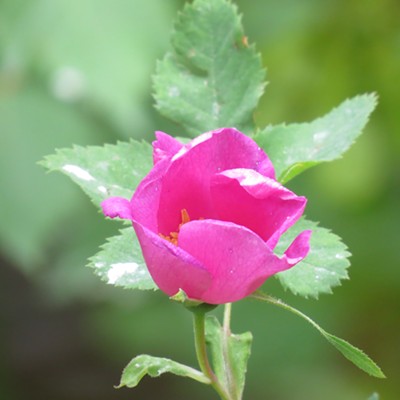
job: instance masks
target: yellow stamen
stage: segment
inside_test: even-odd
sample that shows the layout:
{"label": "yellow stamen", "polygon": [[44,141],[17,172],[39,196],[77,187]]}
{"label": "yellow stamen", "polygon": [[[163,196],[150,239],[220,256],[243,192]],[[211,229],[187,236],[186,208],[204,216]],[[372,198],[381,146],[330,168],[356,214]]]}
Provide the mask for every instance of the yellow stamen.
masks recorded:
{"label": "yellow stamen", "polygon": [[169,235],[164,235],[160,233],[159,232],[159,236],[173,244],[177,246],[178,244],[178,237],[180,229],[185,223],[190,222],[190,218],[188,213],[186,209],[182,209],[181,212],[181,221],[182,221],[178,226],[178,228],[176,232],[172,232],[171,231]]}
{"label": "yellow stamen", "polygon": [[180,227],[184,224],[188,222],[190,222],[190,218],[188,213],[186,209],[182,209],[181,212],[181,217],[182,223],[178,226]]}

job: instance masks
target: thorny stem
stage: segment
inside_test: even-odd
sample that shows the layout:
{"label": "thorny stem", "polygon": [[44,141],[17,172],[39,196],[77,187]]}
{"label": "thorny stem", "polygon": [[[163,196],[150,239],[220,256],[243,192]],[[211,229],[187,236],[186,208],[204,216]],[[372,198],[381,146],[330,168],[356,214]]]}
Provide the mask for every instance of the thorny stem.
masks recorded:
{"label": "thorny stem", "polygon": [[211,367],[208,359],[205,336],[205,312],[202,310],[193,311],[194,323],[195,346],[197,359],[201,370],[211,381],[211,385],[219,395],[222,400],[233,400],[230,396],[221,385],[218,379],[214,373]]}

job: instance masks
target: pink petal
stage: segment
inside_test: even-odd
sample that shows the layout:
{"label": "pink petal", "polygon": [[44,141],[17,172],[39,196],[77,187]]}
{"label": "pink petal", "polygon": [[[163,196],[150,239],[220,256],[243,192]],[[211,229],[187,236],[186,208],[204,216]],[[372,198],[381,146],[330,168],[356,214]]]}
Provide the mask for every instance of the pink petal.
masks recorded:
{"label": "pink petal", "polygon": [[310,240],[312,232],[311,230],[306,230],[299,234],[294,240],[289,247],[285,252],[282,258],[287,264],[289,268],[293,266],[299,262],[307,256],[310,249]]}
{"label": "pink petal", "polygon": [[153,160],[154,164],[155,164],[162,160],[166,158],[170,158],[180,150],[183,146],[183,144],[169,135],[158,130],[155,134],[157,140],[152,143],[153,147]]}
{"label": "pink petal", "polygon": [[[239,300],[247,296],[260,287],[269,276],[293,266],[288,263],[289,257],[278,258],[260,237],[248,229],[232,223],[213,220],[190,221],[182,226],[179,236],[179,247],[189,253],[203,264],[212,277],[211,286],[200,296],[202,301],[213,304],[220,304]],[[300,254],[293,248],[293,253]]]}
{"label": "pink petal", "polygon": [[253,170],[245,169],[234,169],[222,172],[213,177],[211,190],[213,203],[216,210],[218,219],[230,221],[248,228],[259,235],[273,249],[282,234],[300,218],[306,205],[306,199],[296,195],[275,181]]}
{"label": "pink petal", "polygon": [[217,130],[205,133],[197,137],[185,145],[174,157],[176,159],[199,145],[206,143],[209,148],[214,148],[214,153],[213,157],[207,156],[204,160],[212,159],[218,164],[217,168],[220,170],[235,168],[246,168],[253,169],[268,177],[275,179],[275,171],[272,163],[264,151],[250,138],[234,128],[222,128]]}
{"label": "pink petal", "polygon": [[205,290],[209,287],[211,280],[210,274],[205,269],[201,262],[179,247],[174,245],[148,229],[133,221],[133,223],[136,233],[140,242],[145,261],[149,271],[153,279],[159,288],[170,296],[175,295],[181,288],[191,298],[196,299],[200,299]]}
{"label": "pink petal", "polygon": [[130,203],[127,199],[119,197],[110,197],[103,201],[101,204],[102,209],[104,214],[111,218],[132,219],[131,212]]}
{"label": "pink petal", "polygon": [[159,233],[157,211],[159,206],[161,187],[161,182],[157,175],[156,168],[164,162],[159,162],[150,173],[139,185],[132,198],[130,203],[132,219],[154,232]]}
{"label": "pink petal", "polygon": [[274,178],[274,171],[271,163],[266,154],[257,146],[255,142],[235,129],[231,128],[223,128],[200,136],[181,149],[173,158],[163,179],[158,218],[160,232],[165,234],[175,230],[180,221],[180,210],[186,209],[192,219],[205,218],[216,218],[210,192],[210,184],[212,176],[221,171],[234,168],[244,168],[253,169],[270,178]]}
{"label": "pink petal", "polygon": [[[161,232],[158,226],[158,212],[163,178],[167,171],[171,163],[169,158],[163,158],[165,159],[160,159],[148,174],[141,182],[137,188],[131,200],[132,219],[136,220],[139,223],[157,233]],[[176,228],[181,221],[174,227]]]}

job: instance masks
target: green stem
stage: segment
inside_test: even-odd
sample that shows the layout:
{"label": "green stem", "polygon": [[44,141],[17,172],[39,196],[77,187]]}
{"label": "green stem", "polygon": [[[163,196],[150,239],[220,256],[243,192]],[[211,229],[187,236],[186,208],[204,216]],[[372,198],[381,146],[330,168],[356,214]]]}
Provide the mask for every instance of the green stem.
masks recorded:
{"label": "green stem", "polygon": [[315,328],[323,335],[325,336],[326,332],[317,324],[310,318],[298,310],[290,306],[283,302],[279,299],[277,299],[269,295],[265,294],[260,291],[256,291],[249,297],[251,297],[258,300],[264,301],[277,306],[299,316],[304,319]]}
{"label": "green stem", "polygon": [[232,372],[232,367],[231,358],[229,352],[229,341],[231,334],[230,324],[232,304],[227,302],[224,309],[223,328],[223,338],[222,342],[223,356],[225,369],[225,373],[227,384],[227,388],[232,399],[238,399],[236,382]]}
{"label": "green stem", "polygon": [[199,365],[201,370],[211,381],[211,385],[219,395],[222,400],[232,400],[229,395],[221,385],[218,379],[214,373],[211,367],[208,359],[205,336],[205,311],[201,310],[193,310],[194,322],[194,328],[195,342],[196,354]]}
{"label": "green stem", "polygon": [[223,322],[224,332],[229,332],[229,336],[231,333],[230,329],[231,311],[232,307],[232,303],[227,303],[225,304],[224,313],[224,317]]}

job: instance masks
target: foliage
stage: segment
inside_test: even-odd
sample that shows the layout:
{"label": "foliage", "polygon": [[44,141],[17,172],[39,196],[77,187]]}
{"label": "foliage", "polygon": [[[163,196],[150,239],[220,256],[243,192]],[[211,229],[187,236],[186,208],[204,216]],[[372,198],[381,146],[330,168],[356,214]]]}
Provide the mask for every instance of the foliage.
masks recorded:
{"label": "foliage", "polygon": [[[214,372],[225,387],[235,386],[231,389],[241,398],[244,389],[245,381],[245,377],[247,370],[247,363],[250,356],[252,340],[252,334],[248,332],[239,335],[224,331],[225,328],[221,326],[218,320],[215,316],[208,316],[206,320],[206,339],[209,347],[213,362]],[[232,376],[226,375],[227,365],[229,366]]]}
{"label": "foliage", "polygon": [[234,127],[249,134],[253,131],[252,114],[263,91],[264,85],[263,81],[265,73],[261,65],[261,58],[256,52],[254,46],[249,46],[236,7],[226,0],[196,0],[191,4],[187,4],[177,20],[172,38],[173,52],[169,52],[162,61],[158,63],[157,70],[154,80],[156,107],[163,115],[182,125],[188,134],[193,136],[222,127]]}
{"label": "foliage", "polygon": [[155,357],[147,355],[140,355],[131,360],[131,361],[125,368],[122,374],[121,380],[118,389],[124,386],[131,388],[137,386],[141,379],[147,374],[152,377],[157,377],[165,373],[169,373],[193,379],[202,383],[209,384],[210,380],[199,371],[187,366],[165,358]]}
{"label": "foliage", "polygon": [[110,284],[130,289],[137,289],[144,290],[157,288],[150,275],[146,267],[137,238],[132,228],[126,228],[120,231],[120,235],[110,238],[107,243],[102,246],[102,250],[90,259],[89,267],[94,268],[96,274],[103,280]]}
{"label": "foliage", "polygon": [[42,164],[50,170],[57,170],[67,175],[87,193],[97,207],[101,201],[108,197],[115,196],[119,196],[130,198],[134,190],[150,169],[152,165],[152,149],[150,145],[144,142],[139,142],[132,140],[129,142],[121,142],[115,145],[106,145],[102,147],[90,147],[84,148],[77,146],[70,149],[64,149],[58,150],[56,154],[52,155],[46,157]]}
{"label": "foliage", "polygon": [[376,95],[362,95],[346,101],[326,115],[310,123],[270,126],[255,135],[255,139],[270,157],[273,162],[279,182],[285,183],[307,169],[320,163],[337,159],[352,145],[356,138],[360,135],[376,105]]}
{"label": "foliage", "polygon": [[319,294],[326,293],[332,293],[332,288],[340,284],[341,280],[348,279],[347,269],[350,265],[348,258],[350,254],[340,238],[326,229],[319,227],[316,223],[302,218],[295,226],[283,235],[277,247],[277,251],[283,253],[297,235],[301,232],[307,229],[312,230],[310,246],[310,251],[306,259],[302,261],[292,268],[276,275],[283,286],[294,293],[306,297],[318,297]]}

